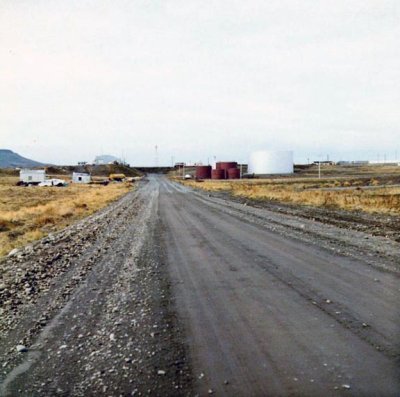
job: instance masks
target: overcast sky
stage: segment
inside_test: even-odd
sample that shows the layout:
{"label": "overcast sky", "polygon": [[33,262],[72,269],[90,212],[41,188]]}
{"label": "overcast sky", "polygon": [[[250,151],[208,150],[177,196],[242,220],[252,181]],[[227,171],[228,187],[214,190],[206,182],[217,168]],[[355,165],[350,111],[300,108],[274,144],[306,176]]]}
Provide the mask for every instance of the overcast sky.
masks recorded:
{"label": "overcast sky", "polygon": [[125,157],[132,165],[149,165],[155,162],[155,144],[159,149],[159,163],[170,164],[173,156],[175,161],[206,161],[210,159],[246,161],[250,152],[256,149],[289,149],[294,151],[296,162],[329,154],[334,159],[369,158],[400,156],[400,0],[282,0],[198,1],[136,0],[84,1],[0,0],[0,148],[8,148],[36,160],[61,164],[93,159],[97,154],[112,154]]}

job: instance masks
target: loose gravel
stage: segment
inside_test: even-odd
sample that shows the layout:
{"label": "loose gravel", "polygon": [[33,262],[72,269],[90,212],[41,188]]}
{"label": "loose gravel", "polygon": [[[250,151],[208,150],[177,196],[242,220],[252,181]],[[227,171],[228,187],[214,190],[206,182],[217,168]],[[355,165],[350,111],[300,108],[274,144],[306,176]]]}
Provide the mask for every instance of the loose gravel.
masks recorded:
{"label": "loose gravel", "polygon": [[18,251],[1,262],[0,300],[2,309],[0,325],[1,395],[72,395],[76,396],[95,395],[187,395],[191,389],[191,374],[182,333],[175,316],[168,278],[163,260],[157,212],[157,194],[146,190],[145,180],[137,191],[130,193],[105,209],[69,228]]}

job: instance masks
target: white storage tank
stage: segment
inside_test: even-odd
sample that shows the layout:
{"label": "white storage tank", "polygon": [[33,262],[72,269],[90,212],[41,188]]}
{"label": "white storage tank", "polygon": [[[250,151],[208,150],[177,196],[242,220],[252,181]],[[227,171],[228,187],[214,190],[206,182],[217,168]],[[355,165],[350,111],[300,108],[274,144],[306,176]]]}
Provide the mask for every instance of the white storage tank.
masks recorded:
{"label": "white storage tank", "polygon": [[289,174],[294,172],[293,159],[293,151],[278,151],[262,150],[251,153],[249,160],[249,166],[248,173],[251,174],[265,175],[266,174]]}

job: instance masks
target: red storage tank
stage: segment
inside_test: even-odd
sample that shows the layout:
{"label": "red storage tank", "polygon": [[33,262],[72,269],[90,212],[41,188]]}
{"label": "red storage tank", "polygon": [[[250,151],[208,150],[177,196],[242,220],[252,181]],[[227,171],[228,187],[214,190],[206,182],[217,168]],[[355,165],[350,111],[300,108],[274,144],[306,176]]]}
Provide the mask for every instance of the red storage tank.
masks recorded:
{"label": "red storage tank", "polygon": [[233,168],[237,168],[237,162],[217,162],[216,165],[216,169],[220,169],[227,170]]}
{"label": "red storage tank", "polygon": [[196,179],[209,179],[211,178],[211,174],[212,168],[211,166],[196,166]]}
{"label": "red storage tank", "polygon": [[237,168],[237,162],[217,162],[216,165],[216,169],[225,171],[224,172],[224,178],[222,179],[227,179],[228,177],[228,170],[230,169]]}
{"label": "red storage tank", "polygon": [[232,169],[228,169],[228,179],[239,179],[240,177],[240,170],[237,168],[230,168]]}
{"label": "red storage tank", "polygon": [[215,169],[214,171],[213,169],[211,175],[212,179],[225,179],[225,171],[220,169]]}

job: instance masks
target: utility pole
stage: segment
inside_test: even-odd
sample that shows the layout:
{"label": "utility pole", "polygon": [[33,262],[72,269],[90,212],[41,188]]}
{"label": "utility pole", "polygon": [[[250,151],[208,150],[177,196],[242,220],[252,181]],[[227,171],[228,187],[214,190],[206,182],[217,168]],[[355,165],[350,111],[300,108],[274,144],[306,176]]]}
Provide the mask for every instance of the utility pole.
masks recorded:
{"label": "utility pole", "polygon": [[156,144],[155,149],[155,167],[158,167],[158,147]]}

